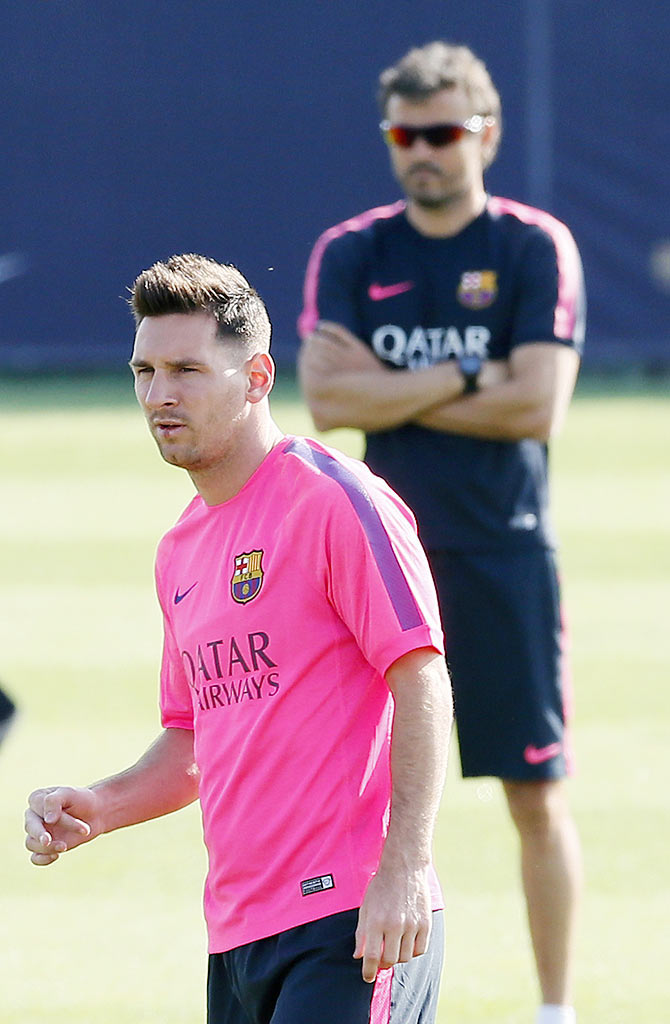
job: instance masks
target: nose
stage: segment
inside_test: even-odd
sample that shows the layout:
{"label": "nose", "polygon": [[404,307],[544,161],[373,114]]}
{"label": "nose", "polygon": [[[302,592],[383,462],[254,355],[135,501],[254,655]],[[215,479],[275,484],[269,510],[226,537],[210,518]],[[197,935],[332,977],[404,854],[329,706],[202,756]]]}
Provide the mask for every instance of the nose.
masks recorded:
{"label": "nose", "polygon": [[411,146],[407,149],[411,153],[413,157],[419,156],[434,157],[435,152],[437,147],[432,146],[423,136],[419,135],[413,140]]}
{"label": "nose", "polygon": [[[158,370],[154,370],[151,374],[150,379],[141,390],[140,397],[143,405],[148,409],[153,410],[162,408],[167,406],[171,407],[177,404],[177,400],[168,375]],[[142,382],[140,378],[139,383],[141,387]]]}

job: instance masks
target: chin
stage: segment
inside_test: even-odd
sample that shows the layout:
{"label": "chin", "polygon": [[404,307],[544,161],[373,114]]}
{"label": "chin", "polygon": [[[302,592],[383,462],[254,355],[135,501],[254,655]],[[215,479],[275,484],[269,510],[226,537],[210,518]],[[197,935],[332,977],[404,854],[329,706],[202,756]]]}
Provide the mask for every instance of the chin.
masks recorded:
{"label": "chin", "polygon": [[442,196],[433,196],[421,194],[412,194],[411,198],[415,205],[427,210],[439,210],[449,205],[449,199]]}
{"label": "chin", "polygon": [[416,193],[409,196],[417,206],[427,210],[440,210],[445,209],[458,202],[462,197],[462,193],[455,193],[436,195]]}
{"label": "chin", "polygon": [[178,467],[179,468],[186,468],[183,455],[182,457],[177,451],[166,447],[162,447],[159,445],[159,451],[163,460],[167,463]]}

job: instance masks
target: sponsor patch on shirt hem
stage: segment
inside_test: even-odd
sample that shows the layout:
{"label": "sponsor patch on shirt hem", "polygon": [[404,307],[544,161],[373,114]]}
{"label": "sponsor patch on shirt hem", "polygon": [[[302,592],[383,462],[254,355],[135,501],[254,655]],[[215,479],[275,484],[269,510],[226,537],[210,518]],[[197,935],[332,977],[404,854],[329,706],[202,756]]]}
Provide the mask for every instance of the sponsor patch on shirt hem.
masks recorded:
{"label": "sponsor patch on shirt hem", "polygon": [[334,879],[332,874],[327,874],[308,879],[301,882],[301,890],[303,897],[315,893],[320,892],[334,888]]}

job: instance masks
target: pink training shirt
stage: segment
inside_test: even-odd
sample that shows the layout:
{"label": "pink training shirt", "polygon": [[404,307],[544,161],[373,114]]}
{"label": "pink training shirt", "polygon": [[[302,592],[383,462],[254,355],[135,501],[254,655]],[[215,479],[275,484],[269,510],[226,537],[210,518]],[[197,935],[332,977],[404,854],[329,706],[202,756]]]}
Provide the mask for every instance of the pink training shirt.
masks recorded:
{"label": "pink training shirt", "polygon": [[[393,700],[383,676],[391,664],[408,651],[428,646],[443,651],[437,599],[412,514],[387,485],[361,464],[311,440],[287,436],[271,452],[236,497],[210,508],[197,496],[160,543],[156,563],[157,590],[164,616],[165,639],[161,677],[161,709],[163,726],[194,729],[196,759],[201,773],[200,796],[209,865],[204,901],[210,952],[221,952],[331,914],[358,907],[377,865],[389,821],[391,784],[389,758]],[[439,887],[433,874],[434,907],[441,907]]]}

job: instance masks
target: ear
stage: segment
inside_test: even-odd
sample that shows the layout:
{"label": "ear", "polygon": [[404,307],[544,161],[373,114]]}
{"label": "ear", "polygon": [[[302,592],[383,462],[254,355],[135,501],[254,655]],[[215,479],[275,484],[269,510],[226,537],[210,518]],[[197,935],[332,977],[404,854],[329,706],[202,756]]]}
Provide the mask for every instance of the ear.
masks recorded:
{"label": "ear", "polygon": [[252,404],[258,403],[268,396],[274,384],[275,376],[275,364],[269,353],[255,353],[246,363],[247,381],[247,400]]}
{"label": "ear", "polygon": [[484,167],[487,168],[493,160],[497,152],[501,135],[500,126],[497,120],[492,124],[486,125],[482,134],[481,143],[481,150],[483,159]]}

